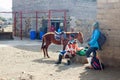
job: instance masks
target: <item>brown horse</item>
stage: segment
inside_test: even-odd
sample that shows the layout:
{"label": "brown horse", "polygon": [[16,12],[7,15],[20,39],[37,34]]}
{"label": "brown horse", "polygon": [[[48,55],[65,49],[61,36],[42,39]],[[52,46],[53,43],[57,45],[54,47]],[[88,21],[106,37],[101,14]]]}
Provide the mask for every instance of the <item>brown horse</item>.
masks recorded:
{"label": "brown horse", "polygon": [[47,54],[48,59],[49,57],[48,52],[48,48],[51,43],[53,43],[59,45],[63,45],[63,50],[65,50],[65,48],[69,40],[70,39],[68,39],[70,34],[74,34],[75,35],[75,39],[76,39],[81,43],[83,43],[83,34],[80,32],[76,33],[78,32],[64,32],[64,33],[66,36],[66,38],[62,38],[61,40],[56,40],[55,37],[55,33],[54,32],[50,32],[46,33],[44,36],[43,34],[42,43],[41,49],[43,49],[44,55],[45,58]]}

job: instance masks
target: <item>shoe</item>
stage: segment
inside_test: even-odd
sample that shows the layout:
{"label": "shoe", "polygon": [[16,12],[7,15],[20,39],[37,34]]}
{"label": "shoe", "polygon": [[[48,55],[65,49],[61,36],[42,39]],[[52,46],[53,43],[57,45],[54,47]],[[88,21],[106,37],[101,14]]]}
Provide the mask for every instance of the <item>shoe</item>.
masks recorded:
{"label": "shoe", "polygon": [[58,61],[54,64],[61,64],[62,59],[62,55],[59,54],[59,56]]}
{"label": "shoe", "polygon": [[67,65],[70,65],[71,63],[69,59],[67,62]]}

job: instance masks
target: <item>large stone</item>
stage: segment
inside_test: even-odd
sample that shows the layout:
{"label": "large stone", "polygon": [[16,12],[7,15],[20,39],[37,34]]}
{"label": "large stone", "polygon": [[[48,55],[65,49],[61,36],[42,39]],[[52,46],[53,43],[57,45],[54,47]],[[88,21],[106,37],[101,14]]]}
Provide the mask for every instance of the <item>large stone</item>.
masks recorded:
{"label": "large stone", "polygon": [[82,56],[76,55],[72,60],[72,62],[76,63],[80,63],[83,64],[87,63],[87,61],[86,56]]}

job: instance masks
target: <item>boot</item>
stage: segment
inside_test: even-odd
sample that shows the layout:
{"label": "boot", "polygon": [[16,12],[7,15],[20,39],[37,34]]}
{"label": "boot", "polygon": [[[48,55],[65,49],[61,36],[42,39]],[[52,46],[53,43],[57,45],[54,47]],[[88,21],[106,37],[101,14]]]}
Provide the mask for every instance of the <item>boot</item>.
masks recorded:
{"label": "boot", "polygon": [[67,60],[67,65],[70,65],[71,64],[70,60]]}
{"label": "boot", "polygon": [[89,67],[91,64],[92,57],[88,57],[87,59]]}
{"label": "boot", "polygon": [[59,56],[57,63],[56,61],[56,64],[61,64],[62,59],[62,55],[60,53]]}
{"label": "boot", "polygon": [[92,57],[88,57],[87,59],[88,63],[86,67],[87,69],[91,69],[92,68],[91,63]]}

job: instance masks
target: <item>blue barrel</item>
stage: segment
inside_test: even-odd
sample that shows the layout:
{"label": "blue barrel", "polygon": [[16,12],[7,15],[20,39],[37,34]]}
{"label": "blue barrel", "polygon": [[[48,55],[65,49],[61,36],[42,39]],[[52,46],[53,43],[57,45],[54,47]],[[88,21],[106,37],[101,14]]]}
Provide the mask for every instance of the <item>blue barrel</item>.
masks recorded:
{"label": "blue barrel", "polygon": [[44,32],[40,31],[40,40],[42,40],[42,36],[44,35]]}
{"label": "blue barrel", "polygon": [[36,38],[36,31],[32,30],[30,32],[30,38],[31,40],[35,40]]}

